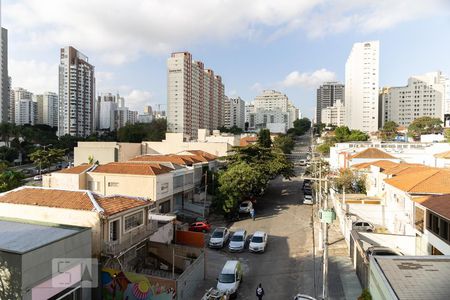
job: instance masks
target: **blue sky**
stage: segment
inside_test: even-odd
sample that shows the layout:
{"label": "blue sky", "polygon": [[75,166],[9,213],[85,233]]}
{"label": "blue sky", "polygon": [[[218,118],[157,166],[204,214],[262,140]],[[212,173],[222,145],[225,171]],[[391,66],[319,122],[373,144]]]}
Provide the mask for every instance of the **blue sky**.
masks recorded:
{"label": "blue sky", "polygon": [[72,45],[85,53],[96,67],[97,92],[119,92],[126,97],[127,105],[141,112],[145,104],[166,104],[166,60],[172,51],[190,51],[196,60],[201,60],[223,78],[227,95],[238,95],[250,102],[264,87],[284,91],[308,118],[313,115],[315,104],[315,89],[322,81],[333,79],[344,81],[344,68],[347,57],[354,42],[370,40],[381,40],[380,82],[382,86],[404,85],[410,75],[439,70],[450,76],[450,1],[442,0],[277,0],[138,0],[116,1],[97,0],[87,1],[63,0],[2,0],[2,26],[9,30],[9,65],[14,87],[21,86],[33,92],[57,91],[59,47]]}

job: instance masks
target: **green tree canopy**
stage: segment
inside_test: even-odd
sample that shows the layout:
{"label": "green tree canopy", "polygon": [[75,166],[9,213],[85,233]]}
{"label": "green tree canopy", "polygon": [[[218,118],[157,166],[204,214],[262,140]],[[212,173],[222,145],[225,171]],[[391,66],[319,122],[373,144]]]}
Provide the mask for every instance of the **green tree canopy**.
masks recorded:
{"label": "green tree canopy", "polygon": [[164,139],[167,131],[167,123],[165,119],[157,119],[150,123],[142,123],[130,124],[120,128],[117,133],[117,138],[119,142],[126,142],[139,143],[143,141],[160,141]]}
{"label": "green tree canopy", "polygon": [[366,175],[361,175],[355,172],[348,168],[345,169],[341,169],[337,178],[335,178],[334,183],[335,187],[339,192],[343,192],[344,187],[346,193],[357,193],[366,194]]}
{"label": "green tree canopy", "polygon": [[392,121],[387,121],[384,125],[382,129],[380,131],[382,140],[385,141],[393,141],[397,135],[397,131],[398,125],[396,122]]}
{"label": "green tree canopy", "polygon": [[0,173],[0,192],[4,192],[18,187],[22,185],[23,184],[23,180],[25,177],[23,173],[21,172],[10,170],[4,170],[4,171]]}
{"label": "green tree canopy", "polygon": [[224,126],[218,127],[218,129],[220,132],[227,133],[231,133],[235,135],[237,135],[243,133],[243,129],[238,127],[235,125],[231,126],[233,127],[228,128]]}
{"label": "green tree canopy", "polygon": [[287,135],[282,135],[278,136],[274,139],[273,144],[274,147],[280,149],[283,153],[288,154],[290,154],[294,148],[295,144],[294,140],[289,136]]}
{"label": "green tree canopy", "polygon": [[44,168],[48,168],[54,164],[63,161],[65,153],[65,149],[50,148],[52,149],[38,149],[29,155],[30,159],[33,163],[33,164],[41,169]]}
{"label": "green tree canopy", "polygon": [[311,127],[311,121],[307,118],[306,117],[304,118],[295,120],[293,124],[294,127],[289,129],[288,132],[288,134],[300,136],[305,134]]}
{"label": "green tree canopy", "polygon": [[270,135],[270,130],[268,129],[262,129],[259,131],[258,138],[258,143],[261,147],[270,148],[272,144],[272,141]]}
{"label": "green tree canopy", "polygon": [[421,138],[419,137],[424,134],[433,134],[442,133],[442,122],[439,118],[435,118],[427,116],[426,116],[415,119],[409,126],[408,129],[408,135],[412,137],[417,140]]}

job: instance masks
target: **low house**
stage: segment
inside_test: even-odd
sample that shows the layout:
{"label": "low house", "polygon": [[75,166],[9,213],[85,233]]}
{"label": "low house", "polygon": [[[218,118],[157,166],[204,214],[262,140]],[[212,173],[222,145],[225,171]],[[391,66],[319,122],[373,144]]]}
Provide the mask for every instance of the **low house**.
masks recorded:
{"label": "low house", "polygon": [[51,173],[45,174],[42,177],[42,186],[50,188],[61,188],[69,190],[83,190],[87,188],[87,172],[92,170],[96,168],[96,165],[84,164],[73,167],[64,169],[59,171]]}
{"label": "low house", "polygon": [[[0,217],[0,299],[16,299],[20,300],[35,299],[59,299],[63,296],[67,299],[91,299],[91,290],[85,287],[87,283],[94,288],[99,283],[94,273],[96,266],[92,265],[91,256],[91,230],[87,228],[7,218]],[[87,278],[83,275],[86,268],[92,280],[96,282],[86,282]],[[60,268],[55,268],[56,264]]]}
{"label": "low house", "polygon": [[399,163],[401,160],[398,158],[377,148],[368,148],[358,153],[351,156],[350,157],[347,162],[349,167],[355,164],[359,164],[369,162],[376,160],[387,160],[395,163]]}
{"label": "low house", "polygon": [[74,147],[74,165],[76,166],[90,162],[97,162],[100,164],[104,164],[112,162],[122,162],[126,161],[135,156],[142,154],[142,149],[141,143],[131,143],[109,142],[78,142],[77,147]]}
{"label": "low house", "polygon": [[119,262],[123,264],[131,264],[137,257],[137,249],[148,240],[151,235],[157,231],[157,222],[149,222],[149,212],[155,203],[142,198],[116,195],[104,196],[85,190],[73,191],[31,187],[21,187],[11,191],[0,194],[0,217],[18,218],[33,221],[45,222],[91,228],[92,238],[92,257],[97,258],[108,257],[114,262]]}

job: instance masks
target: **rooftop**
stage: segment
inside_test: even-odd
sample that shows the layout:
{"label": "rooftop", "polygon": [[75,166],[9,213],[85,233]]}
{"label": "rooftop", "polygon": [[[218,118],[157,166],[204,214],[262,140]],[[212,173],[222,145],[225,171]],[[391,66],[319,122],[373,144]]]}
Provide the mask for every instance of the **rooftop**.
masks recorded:
{"label": "rooftop", "polygon": [[445,151],[445,152],[434,154],[434,156],[435,158],[450,159],[450,151]]}
{"label": "rooftop", "polygon": [[129,210],[134,208],[147,206],[153,203],[142,198],[115,195],[113,196],[101,196],[85,190],[71,191],[58,189],[40,188],[25,186],[0,194],[0,203],[5,203],[27,205],[68,209],[77,210],[94,211],[106,215],[112,215]]}
{"label": "rooftop", "polygon": [[395,257],[379,256],[373,258],[379,268],[398,299],[448,299],[450,292],[450,285],[447,283],[450,276],[450,258],[443,256],[407,257]]}
{"label": "rooftop", "polygon": [[436,168],[417,167],[410,170],[410,172],[400,174],[395,177],[383,180],[388,184],[409,193],[424,194],[443,194],[450,193],[450,170],[440,169]]}
{"label": "rooftop", "polygon": [[391,168],[383,170],[382,173],[386,174],[387,175],[397,176],[398,175],[405,174],[413,172],[419,172],[420,170],[427,169],[432,169],[432,167],[430,167],[420,164],[401,163],[396,166],[394,166]]}
{"label": "rooftop", "polygon": [[80,174],[85,172],[94,167],[94,165],[87,164],[84,164],[77,166],[63,169],[55,173],[72,174]]}
{"label": "rooftop", "polygon": [[240,139],[240,146],[243,147],[247,146],[251,144],[253,144],[257,142],[257,137],[255,136],[246,136],[248,137],[244,137]]}
{"label": "rooftop", "polygon": [[397,158],[379,149],[375,148],[368,148],[356,154],[351,157],[353,160],[354,158],[361,159],[395,159]]}
{"label": "rooftop", "polygon": [[91,171],[94,173],[104,173],[117,174],[140,175],[158,175],[168,173],[172,171],[173,169],[167,166],[161,164],[155,163],[141,163],[119,162],[115,162],[99,166]]}
{"label": "rooftop", "polygon": [[421,204],[421,205],[445,218],[449,219],[450,221],[450,194],[445,194],[447,195],[430,195],[432,196],[419,197],[413,198],[414,201]]}
{"label": "rooftop", "polygon": [[41,247],[59,240],[76,234],[86,229],[80,227],[51,224],[36,222],[30,222],[26,220],[13,220],[0,218],[0,251],[4,251],[22,254]]}
{"label": "rooftop", "polygon": [[370,167],[371,166],[377,166],[381,168],[382,170],[389,169],[393,167],[397,166],[400,164],[387,160],[379,160],[375,161],[356,164],[351,166],[352,168],[361,169],[366,169]]}
{"label": "rooftop", "polygon": [[156,162],[154,163],[163,162],[168,162],[183,165],[191,166],[192,164],[206,162],[204,161],[208,161],[205,157],[201,157],[196,155],[187,155],[171,154],[163,155],[157,154],[159,155],[147,154],[149,155],[144,155],[138,156],[130,160],[132,162],[142,161],[145,162]]}

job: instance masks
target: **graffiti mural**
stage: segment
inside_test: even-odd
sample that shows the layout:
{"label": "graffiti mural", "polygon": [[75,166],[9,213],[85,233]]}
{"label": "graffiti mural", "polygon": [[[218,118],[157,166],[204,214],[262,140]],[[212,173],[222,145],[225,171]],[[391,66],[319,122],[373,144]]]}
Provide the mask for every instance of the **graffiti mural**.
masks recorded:
{"label": "graffiti mural", "polygon": [[128,272],[124,272],[117,270],[104,268],[102,271],[102,289],[103,299],[108,300],[172,300],[174,297],[174,290],[171,286],[166,286],[148,275]]}

